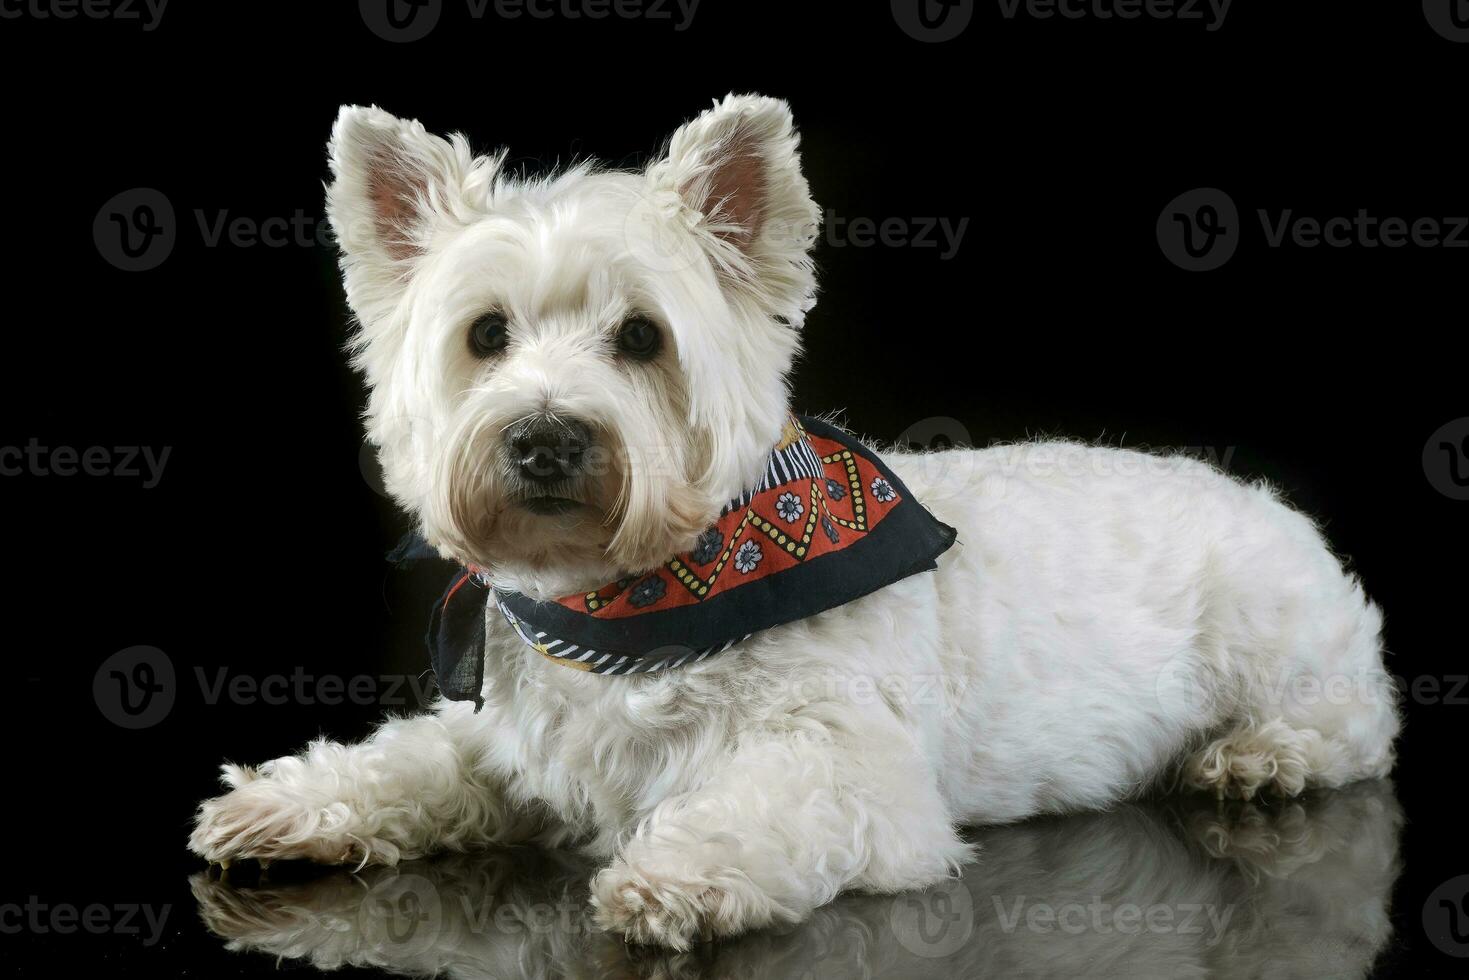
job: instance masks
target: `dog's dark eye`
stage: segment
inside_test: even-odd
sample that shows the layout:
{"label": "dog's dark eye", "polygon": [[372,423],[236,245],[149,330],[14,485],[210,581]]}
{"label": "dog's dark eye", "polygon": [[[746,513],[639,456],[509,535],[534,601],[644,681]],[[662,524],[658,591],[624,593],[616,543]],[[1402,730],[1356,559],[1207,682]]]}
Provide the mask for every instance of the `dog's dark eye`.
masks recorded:
{"label": "dog's dark eye", "polygon": [[649,359],[658,352],[661,342],[661,335],[658,327],[649,318],[642,316],[631,316],[623,322],[619,330],[617,341],[619,349],[626,354],[637,359]]}
{"label": "dog's dark eye", "polygon": [[475,354],[481,357],[486,357],[503,350],[508,341],[508,332],[506,316],[498,312],[489,312],[475,321],[470,330],[470,345]]}

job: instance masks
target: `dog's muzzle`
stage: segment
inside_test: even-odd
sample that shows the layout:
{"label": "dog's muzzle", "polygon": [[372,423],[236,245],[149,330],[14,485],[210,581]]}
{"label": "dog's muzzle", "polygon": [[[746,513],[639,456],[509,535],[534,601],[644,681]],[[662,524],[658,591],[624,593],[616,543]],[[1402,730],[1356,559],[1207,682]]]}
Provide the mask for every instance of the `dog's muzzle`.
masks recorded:
{"label": "dog's muzzle", "polygon": [[561,483],[581,474],[585,466],[588,451],[591,447],[591,433],[587,424],[577,419],[558,416],[538,415],[518,422],[506,431],[506,446],[519,474],[528,484],[542,488]]}

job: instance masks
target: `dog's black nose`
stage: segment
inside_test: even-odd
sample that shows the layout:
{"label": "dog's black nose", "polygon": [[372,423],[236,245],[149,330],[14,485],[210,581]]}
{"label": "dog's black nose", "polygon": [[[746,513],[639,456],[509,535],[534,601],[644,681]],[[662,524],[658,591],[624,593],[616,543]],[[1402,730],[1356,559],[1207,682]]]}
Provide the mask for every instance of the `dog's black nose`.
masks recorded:
{"label": "dog's black nose", "polygon": [[522,477],[531,482],[543,484],[555,483],[575,475],[582,467],[590,442],[590,431],[587,425],[579,420],[562,416],[551,417],[542,415],[522,420],[507,430],[507,443]]}

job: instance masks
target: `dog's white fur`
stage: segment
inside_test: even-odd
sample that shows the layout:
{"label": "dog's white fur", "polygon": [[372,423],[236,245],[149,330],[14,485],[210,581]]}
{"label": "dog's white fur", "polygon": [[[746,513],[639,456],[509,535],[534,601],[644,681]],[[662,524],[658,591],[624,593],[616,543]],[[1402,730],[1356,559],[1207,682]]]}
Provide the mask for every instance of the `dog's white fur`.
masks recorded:
{"label": "dog's white fur", "polygon": [[[972,857],[956,827],[1111,804],[1168,779],[1238,795],[1336,785],[1389,772],[1399,722],[1379,643],[1381,617],[1311,524],[1267,487],[1243,484],[1199,461],[1059,442],[890,457],[914,495],[960,533],[939,567],[830,612],[757,635],[726,655],[661,675],[607,678],[571,670],[531,653],[491,615],[483,711],[447,701],[425,716],[391,721],[360,746],[318,741],[298,756],[225,772],[231,792],[202,805],[190,846],[209,859],[304,857],[323,862],[384,862],[514,839],[583,846],[606,861],[591,890],[598,922],[633,939],[682,949],[699,938],[803,919],[846,888],[890,892],[936,883]],[[646,172],[604,172],[583,165],[548,180],[516,179],[502,164],[375,108],[343,108],[332,137],[329,212],[341,243],[348,298],[361,324],[353,349],[372,389],[367,421],[391,491],[445,556],[487,567],[498,584],[544,598],[586,590],[684,549],[758,471],[788,412],[787,374],[815,288],[810,254],[818,213],[801,172],[790,110],[777,99],[731,96],[680,129]],[[591,423],[608,463],[564,491],[585,504],[566,516],[537,516],[515,503],[526,494],[499,443],[506,426],[536,413],[575,416]],[[629,313],[650,315],[665,333],[665,350],[648,364],[616,357],[615,331]],[[510,317],[510,347],[480,360],[466,342],[471,323],[491,309]]]}

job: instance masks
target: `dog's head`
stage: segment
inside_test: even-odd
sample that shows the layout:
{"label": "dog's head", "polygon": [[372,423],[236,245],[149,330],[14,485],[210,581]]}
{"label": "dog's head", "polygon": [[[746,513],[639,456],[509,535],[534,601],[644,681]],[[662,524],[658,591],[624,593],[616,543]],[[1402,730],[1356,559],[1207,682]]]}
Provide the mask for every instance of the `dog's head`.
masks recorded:
{"label": "dog's head", "polygon": [[427,539],[449,557],[492,569],[532,590],[564,588],[571,578],[645,569],[687,546],[758,471],[787,418],[786,378],[815,289],[809,252],[820,219],[801,172],[790,109],[774,98],[730,96],[678,130],[653,164],[638,173],[580,167],[543,179],[520,179],[503,168],[504,155],[473,156],[461,135],[443,139],[376,108],[343,108],[328,146],[334,179],[328,193],[329,216],[340,245],[348,298],[359,323],[351,348],[371,388],[367,424],[392,495],[418,518]]}

